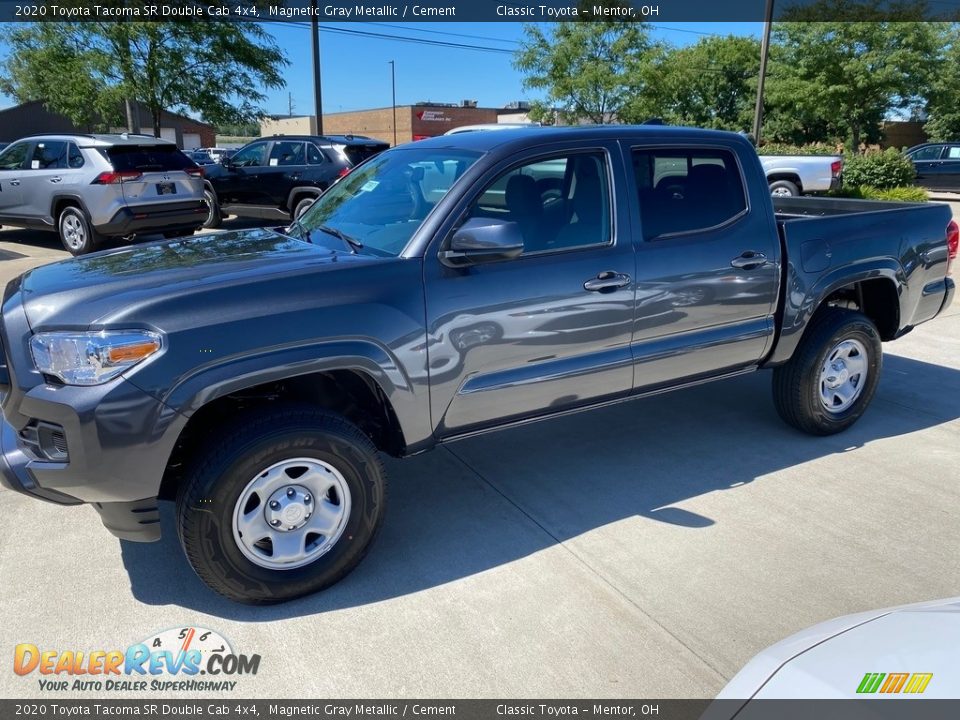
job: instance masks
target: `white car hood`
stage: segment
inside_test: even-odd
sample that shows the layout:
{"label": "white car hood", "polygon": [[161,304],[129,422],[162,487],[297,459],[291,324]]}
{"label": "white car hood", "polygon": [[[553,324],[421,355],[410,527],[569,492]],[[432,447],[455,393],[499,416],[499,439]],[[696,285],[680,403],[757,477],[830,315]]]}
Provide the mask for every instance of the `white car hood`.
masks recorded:
{"label": "white car hood", "polygon": [[[960,597],[836,618],[800,632],[765,650],[750,661],[721,692],[717,699],[828,699],[884,697],[917,698],[960,698]],[[922,694],[881,694],[878,690],[871,694],[858,694],[857,690],[867,673],[933,673]]]}

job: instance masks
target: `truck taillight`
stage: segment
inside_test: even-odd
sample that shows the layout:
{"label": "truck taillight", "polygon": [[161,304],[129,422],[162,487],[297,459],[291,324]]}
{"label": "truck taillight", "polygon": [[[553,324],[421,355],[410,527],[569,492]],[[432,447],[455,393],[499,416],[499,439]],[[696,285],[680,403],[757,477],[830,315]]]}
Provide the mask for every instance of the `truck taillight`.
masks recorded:
{"label": "truck taillight", "polygon": [[101,173],[93,180],[91,184],[106,185],[123,183],[138,180],[142,177],[142,173],[138,171],[122,171],[120,172],[105,172]]}
{"label": "truck taillight", "polygon": [[842,160],[838,160],[831,163],[831,174],[834,178],[839,176],[842,170]]}
{"label": "truck taillight", "polygon": [[947,246],[948,252],[947,271],[947,275],[951,275],[951,266],[953,262],[957,257],[958,253],[958,246],[960,246],[960,227],[955,220],[951,220],[947,227]]}
{"label": "truck taillight", "polygon": [[340,170],[338,174],[338,178],[340,178],[344,177],[350,173],[350,168],[345,167]]}

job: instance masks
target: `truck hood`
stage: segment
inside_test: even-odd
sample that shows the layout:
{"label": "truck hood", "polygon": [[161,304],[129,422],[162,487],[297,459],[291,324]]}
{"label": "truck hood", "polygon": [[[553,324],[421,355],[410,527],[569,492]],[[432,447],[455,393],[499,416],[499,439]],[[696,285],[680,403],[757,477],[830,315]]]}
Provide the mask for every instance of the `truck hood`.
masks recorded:
{"label": "truck hood", "polygon": [[203,297],[233,287],[242,286],[249,289],[247,297],[256,297],[260,290],[274,289],[281,278],[328,270],[373,259],[306,243],[267,229],[255,229],[195,236],[187,239],[149,243],[96,253],[39,267],[25,274],[21,286],[21,295],[28,321],[33,329],[81,329],[122,319],[144,317],[161,320],[136,311],[160,305],[168,306],[173,299],[181,309],[190,307],[189,296]]}

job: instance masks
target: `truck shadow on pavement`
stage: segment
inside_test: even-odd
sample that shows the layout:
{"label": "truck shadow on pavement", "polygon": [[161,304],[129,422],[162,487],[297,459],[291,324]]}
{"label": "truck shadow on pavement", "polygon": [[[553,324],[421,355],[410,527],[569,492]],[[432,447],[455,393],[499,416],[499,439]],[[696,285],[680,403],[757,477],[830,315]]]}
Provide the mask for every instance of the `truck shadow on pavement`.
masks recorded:
{"label": "truck shadow on pavement", "polygon": [[462,441],[404,461],[388,460],[389,492],[386,523],[364,562],[343,581],[322,593],[275,607],[247,607],[221,598],[201,584],[185,561],[177,540],[171,503],[162,509],[163,540],[155,544],[119,543],[134,597],[147,605],[176,605],[225,619],[260,622],[321,613],[378,602],[443,585],[523,558],[600,527],[636,516],[656,521],[643,531],[657,533],[668,525],[696,531],[715,521],[673,506],[677,503],[713,491],[731,491],[776,471],[845,452],[868,443],[937,426],[960,417],[960,370],[887,354],[880,387],[868,412],[851,430],[833,437],[817,438],[798,433],[779,421],[770,398],[770,373],[760,373]]}

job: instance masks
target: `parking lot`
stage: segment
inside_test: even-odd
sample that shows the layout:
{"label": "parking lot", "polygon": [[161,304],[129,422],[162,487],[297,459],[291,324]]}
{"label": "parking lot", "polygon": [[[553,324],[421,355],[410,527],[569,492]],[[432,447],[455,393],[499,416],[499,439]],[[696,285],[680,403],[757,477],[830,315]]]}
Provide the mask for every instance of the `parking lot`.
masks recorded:
{"label": "parking lot", "polygon": [[[108,534],[91,508],[59,508],[0,489],[0,524],[7,532],[0,546],[0,646],[6,654],[19,642],[62,651],[123,648],[169,628],[202,627],[222,633],[238,652],[263,656],[258,675],[240,678],[235,697],[711,697],[756,653],[793,632],[831,617],[880,607],[960,595],[960,526],[954,514],[960,500],[960,301],[943,316],[887,347],[881,386],[866,416],[848,432],[827,438],[807,437],[784,426],[773,409],[766,372],[455,443],[409,460],[389,461],[390,493],[385,528],[365,561],[345,580],[325,593],[273,608],[240,607],[211,594],[193,574],[179,551],[170,507],[164,508],[162,542],[148,546],[121,542]],[[0,285],[32,266],[65,257],[54,235],[4,229],[0,234]],[[75,696],[41,691],[36,679],[2,672],[0,697]]]}

